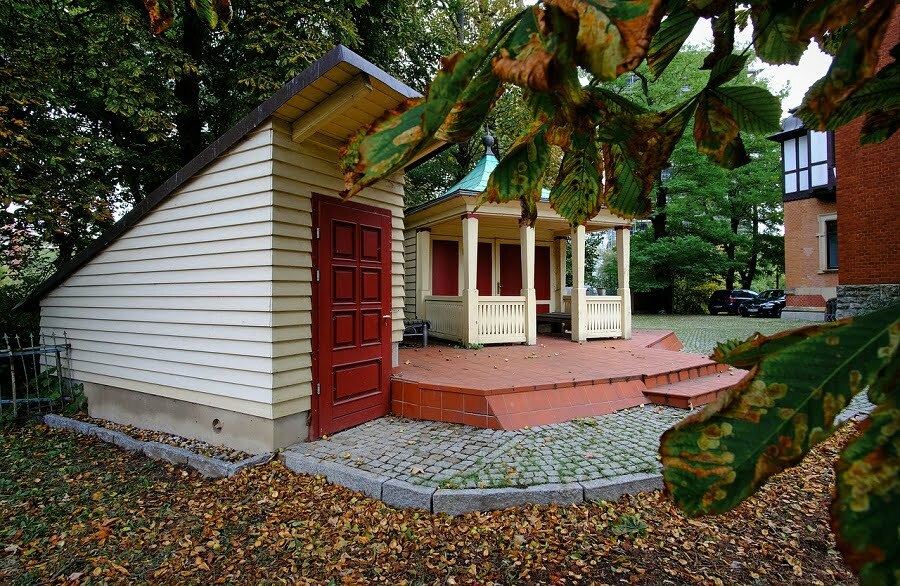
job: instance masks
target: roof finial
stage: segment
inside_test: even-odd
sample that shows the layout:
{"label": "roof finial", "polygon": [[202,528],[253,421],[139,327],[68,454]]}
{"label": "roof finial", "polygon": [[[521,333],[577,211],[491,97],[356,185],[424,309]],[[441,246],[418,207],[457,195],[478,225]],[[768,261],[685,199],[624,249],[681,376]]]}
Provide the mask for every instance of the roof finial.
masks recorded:
{"label": "roof finial", "polygon": [[493,148],[495,141],[494,137],[491,135],[489,130],[486,131],[482,139],[482,141],[485,147],[485,155],[490,154],[496,157],[496,153]]}

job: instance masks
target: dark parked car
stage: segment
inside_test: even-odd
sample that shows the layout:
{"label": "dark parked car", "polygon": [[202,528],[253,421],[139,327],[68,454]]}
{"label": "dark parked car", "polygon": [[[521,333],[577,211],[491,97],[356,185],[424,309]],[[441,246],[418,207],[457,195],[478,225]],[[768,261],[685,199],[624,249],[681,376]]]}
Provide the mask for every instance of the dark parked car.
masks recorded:
{"label": "dark parked car", "polygon": [[780,317],[786,302],[785,292],[782,289],[764,290],[755,300],[752,300],[745,303],[739,307],[739,314],[745,317],[752,316],[763,316]]}
{"label": "dark parked car", "polygon": [[741,305],[758,297],[757,293],[751,290],[737,289],[733,290],[719,290],[714,292],[711,296],[708,302],[708,309],[710,314],[714,315],[722,312],[726,312],[732,315],[736,315]]}

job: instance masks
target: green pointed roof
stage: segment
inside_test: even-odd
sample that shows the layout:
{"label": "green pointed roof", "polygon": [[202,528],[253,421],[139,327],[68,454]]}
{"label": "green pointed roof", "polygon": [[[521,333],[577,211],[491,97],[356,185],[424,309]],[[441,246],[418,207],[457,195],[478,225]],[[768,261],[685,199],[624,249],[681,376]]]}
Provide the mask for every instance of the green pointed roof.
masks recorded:
{"label": "green pointed roof", "polygon": [[467,191],[477,193],[481,193],[486,189],[490,175],[498,165],[499,161],[492,151],[487,150],[485,154],[471,171],[459,181],[448,189],[444,195],[448,195],[453,194],[459,191]]}
{"label": "green pointed roof", "polygon": [[[444,193],[442,197],[454,195],[460,192],[466,192],[479,194],[485,191],[491,174],[497,166],[499,161],[493,150],[494,141],[493,137],[488,134],[482,139],[485,146],[485,153],[472,170],[458,182],[452,186]],[[542,200],[549,200],[549,190],[542,188],[541,197]]]}

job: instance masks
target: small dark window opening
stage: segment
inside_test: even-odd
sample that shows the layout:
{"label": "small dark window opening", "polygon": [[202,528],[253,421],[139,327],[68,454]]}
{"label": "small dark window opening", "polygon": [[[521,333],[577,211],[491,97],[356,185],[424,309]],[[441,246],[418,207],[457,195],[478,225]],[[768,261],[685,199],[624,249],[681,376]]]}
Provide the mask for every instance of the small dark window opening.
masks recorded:
{"label": "small dark window opening", "polygon": [[837,220],[829,220],[825,222],[826,250],[826,269],[838,269],[838,243]]}

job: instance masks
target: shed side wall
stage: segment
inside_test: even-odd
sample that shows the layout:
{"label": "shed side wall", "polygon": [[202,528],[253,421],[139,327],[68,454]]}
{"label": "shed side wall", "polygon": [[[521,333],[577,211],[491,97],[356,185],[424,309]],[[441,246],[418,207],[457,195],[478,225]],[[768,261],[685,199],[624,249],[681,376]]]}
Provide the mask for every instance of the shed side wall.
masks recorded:
{"label": "shed side wall", "polygon": [[299,260],[303,252],[286,248],[275,233],[272,215],[272,124],[267,122],[252,132],[193,179],[182,186],[132,228],[45,297],[41,304],[41,327],[45,335],[67,336],[72,344],[72,376],[86,382],[176,399],[272,419],[273,381],[282,377],[284,351],[304,332],[301,307],[275,312],[275,295],[304,294],[300,281],[305,274],[299,264],[280,273],[294,281],[273,291],[273,253],[282,264]]}

